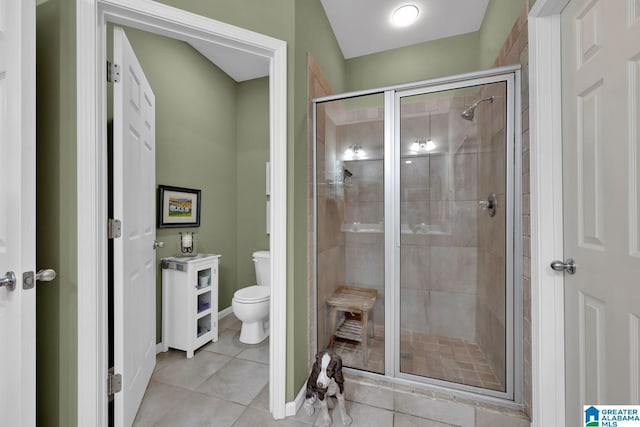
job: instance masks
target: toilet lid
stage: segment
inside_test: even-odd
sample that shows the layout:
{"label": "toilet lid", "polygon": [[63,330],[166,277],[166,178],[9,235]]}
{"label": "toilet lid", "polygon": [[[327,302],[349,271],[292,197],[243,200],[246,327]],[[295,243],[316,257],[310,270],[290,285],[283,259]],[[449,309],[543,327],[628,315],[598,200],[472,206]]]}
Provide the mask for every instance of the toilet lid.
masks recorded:
{"label": "toilet lid", "polygon": [[269,300],[270,296],[270,287],[254,285],[243,288],[239,290],[234,294],[234,298],[237,302],[252,303],[257,303]]}
{"label": "toilet lid", "polygon": [[257,252],[253,252],[252,256],[255,258],[270,258],[270,252],[268,251],[255,251]]}

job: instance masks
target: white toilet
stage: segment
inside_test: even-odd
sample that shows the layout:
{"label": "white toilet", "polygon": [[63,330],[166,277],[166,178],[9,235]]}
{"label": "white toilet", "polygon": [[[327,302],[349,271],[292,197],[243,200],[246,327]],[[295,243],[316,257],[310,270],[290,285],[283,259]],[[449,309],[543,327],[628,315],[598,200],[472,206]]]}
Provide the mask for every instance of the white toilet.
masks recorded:
{"label": "white toilet", "polygon": [[243,343],[250,344],[256,344],[262,342],[269,334],[268,324],[269,316],[270,286],[270,253],[267,251],[258,251],[253,253],[253,259],[255,268],[257,285],[249,286],[236,291],[232,300],[232,309],[235,315],[243,323],[239,340]]}

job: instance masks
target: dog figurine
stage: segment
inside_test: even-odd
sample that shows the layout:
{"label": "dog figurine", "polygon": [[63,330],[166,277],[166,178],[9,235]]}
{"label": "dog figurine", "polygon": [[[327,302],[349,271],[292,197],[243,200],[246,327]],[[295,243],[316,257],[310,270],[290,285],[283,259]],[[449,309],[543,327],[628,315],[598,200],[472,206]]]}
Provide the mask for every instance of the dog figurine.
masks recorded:
{"label": "dog figurine", "polygon": [[343,425],[349,425],[353,422],[351,418],[347,413],[344,394],[344,379],[342,371],[342,361],[340,356],[331,350],[324,350],[317,353],[313,367],[307,381],[306,399],[304,405],[307,415],[312,416],[317,406],[321,409],[321,421],[318,425],[325,427],[330,426],[332,422],[327,409],[333,408],[332,396],[336,396]]}

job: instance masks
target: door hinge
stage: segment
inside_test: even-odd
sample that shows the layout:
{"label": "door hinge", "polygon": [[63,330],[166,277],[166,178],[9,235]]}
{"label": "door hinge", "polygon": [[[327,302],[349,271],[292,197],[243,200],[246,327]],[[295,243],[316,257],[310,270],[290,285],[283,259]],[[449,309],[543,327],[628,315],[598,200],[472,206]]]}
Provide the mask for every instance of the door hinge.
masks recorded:
{"label": "door hinge", "polygon": [[120,67],[118,64],[114,64],[109,61],[107,61],[107,82],[111,82],[116,83],[120,82]]}
{"label": "door hinge", "polygon": [[122,374],[114,374],[114,368],[110,368],[108,372],[108,378],[107,382],[108,392],[108,396],[112,396],[117,393],[121,391],[122,387]]}
{"label": "door hinge", "polygon": [[120,220],[111,218],[108,221],[108,239],[113,239],[120,238],[121,236],[122,228],[122,224]]}

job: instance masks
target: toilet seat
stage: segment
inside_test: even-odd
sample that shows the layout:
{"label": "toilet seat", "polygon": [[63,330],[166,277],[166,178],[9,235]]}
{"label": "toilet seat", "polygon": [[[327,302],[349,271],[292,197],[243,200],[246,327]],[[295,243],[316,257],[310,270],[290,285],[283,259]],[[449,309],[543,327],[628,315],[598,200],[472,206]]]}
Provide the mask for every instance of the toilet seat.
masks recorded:
{"label": "toilet seat", "polygon": [[248,304],[258,303],[270,300],[270,288],[267,286],[252,285],[254,286],[249,286],[236,291],[233,298],[236,302]]}

